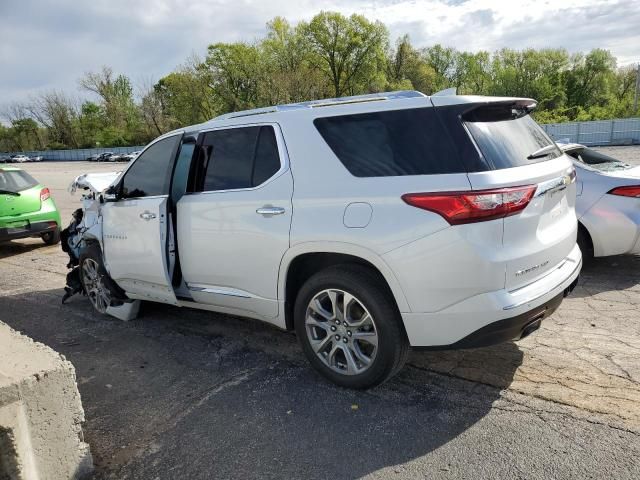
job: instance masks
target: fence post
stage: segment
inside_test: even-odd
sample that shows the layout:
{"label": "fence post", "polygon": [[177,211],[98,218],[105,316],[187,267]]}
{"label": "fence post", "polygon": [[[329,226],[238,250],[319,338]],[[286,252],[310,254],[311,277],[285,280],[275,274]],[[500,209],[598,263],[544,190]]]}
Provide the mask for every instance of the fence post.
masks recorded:
{"label": "fence post", "polygon": [[613,143],[614,131],[615,119],[611,120],[610,132],[610,136],[609,145],[612,145]]}
{"label": "fence post", "polygon": [[580,144],[580,138],[581,122],[576,122],[577,127],[576,130],[576,142],[574,142]]}

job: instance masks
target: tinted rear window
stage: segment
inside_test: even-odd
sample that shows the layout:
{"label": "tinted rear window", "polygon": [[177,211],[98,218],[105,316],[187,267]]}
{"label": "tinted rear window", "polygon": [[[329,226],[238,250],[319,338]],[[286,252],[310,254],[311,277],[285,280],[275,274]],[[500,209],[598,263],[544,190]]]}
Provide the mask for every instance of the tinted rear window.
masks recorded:
{"label": "tinted rear window", "polygon": [[19,192],[33,187],[39,184],[37,181],[27,173],[23,171],[13,170],[3,171],[5,170],[0,170],[0,190],[6,190],[14,192]]}
{"label": "tinted rear window", "polygon": [[465,169],[457,154],[447,133],[433,108],[413,109],[317,118],[314,123],[318,131],[338,158],[351,174],[358,177],[372,177],[462,173]]}
{"label": "tinted rear window", "polygon": [[473,119],[466,119],[465,124],[485,158],[492,168],[499,169],[523,166],[559,157],[563,154],[557,147],[552,149],[546,155],[528,159],[533,153],[549,145],[554,145],[552,140],[548,137],[542,128],[528,115],[512,119],[503,119],[496,121],[482,121],[489,120],[488,116],[475,115]]}

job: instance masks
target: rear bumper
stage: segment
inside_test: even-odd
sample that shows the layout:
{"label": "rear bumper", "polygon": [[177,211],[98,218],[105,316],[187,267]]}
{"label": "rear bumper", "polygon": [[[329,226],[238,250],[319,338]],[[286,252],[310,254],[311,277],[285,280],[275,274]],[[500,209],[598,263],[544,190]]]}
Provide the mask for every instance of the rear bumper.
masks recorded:
{"label": "rear bumper", "polygon": [[40,235],[47,232],[53,231],[59,227],[59,224],[52,220],[51,221],[29,222],[22,226],[10,228],[0,228],[0,242],[10,241],[11,240],[31,237]]}
{"label": "rear bumper", "polygon": [[534,283],[510,292],[506,290],[490,292],[474,296],[438,312],[426,313],[403,313],[402,316],[410,343],[414,347],[447,348],[471,348],[499,343],[521,337],[524,330],[531,324],[549,316],[558,308],[565,293],[575,287],[582,263],[581,254],[577,244],[564,261],[554,270]]}

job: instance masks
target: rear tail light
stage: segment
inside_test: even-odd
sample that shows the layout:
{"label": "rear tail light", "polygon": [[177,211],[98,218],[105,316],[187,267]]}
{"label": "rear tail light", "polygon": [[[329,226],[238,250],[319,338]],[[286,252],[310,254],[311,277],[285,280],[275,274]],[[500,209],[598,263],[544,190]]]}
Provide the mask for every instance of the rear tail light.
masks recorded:
{"label": "rear tail light", "polygon": [[404,194],[401,198],[409,205],[439,214],[452,225],[456,225],[490,220],[513,215],[523,210],[531,200],[537,187],[533,185],[489,190],[461,192],[421,193]]}
{"label": "rear tail light", "polygon": [[50,190],[47,188],[43,188],[40,193],[40,198],[42,203],[50,198]]}
{"label": "rear tail light", "polygon": [[640,184],[635,186],[627,186],[617,187],[609,191],[608,193],[614,195],[640,198]]}

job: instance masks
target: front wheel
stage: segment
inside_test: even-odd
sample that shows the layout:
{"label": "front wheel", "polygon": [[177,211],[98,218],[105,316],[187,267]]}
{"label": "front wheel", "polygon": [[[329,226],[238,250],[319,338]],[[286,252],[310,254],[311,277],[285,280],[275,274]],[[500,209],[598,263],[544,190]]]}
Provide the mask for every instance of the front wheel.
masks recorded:
{"label": "front wheel", "polygon": [[101,250],[98,245],[89,245],[81,254],[79,260],[80,278],[84,291],[89,298],[95,310],[102,314],[106,314],[108,308],[114,299],[123,299],[124,293],[111,278],[106,270],[103,263]]}
{"label": "front wheel", "polygon": [[372,270],[358,265],[346,265],[328,268],[315,274],[304,284],[297,297],[294,310],[294,321],[297,335],[307,358],[320,373],[333,382],[344,387],[362,389],[369,388],[382,383],[392,377],[403,365],[409,353],[409,346],[399,313],[392,296],[388,289]]}

